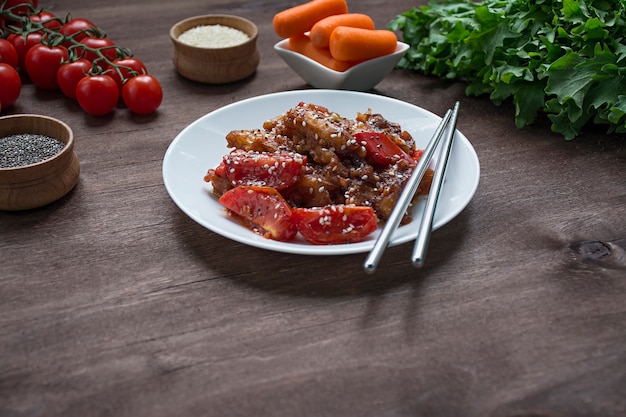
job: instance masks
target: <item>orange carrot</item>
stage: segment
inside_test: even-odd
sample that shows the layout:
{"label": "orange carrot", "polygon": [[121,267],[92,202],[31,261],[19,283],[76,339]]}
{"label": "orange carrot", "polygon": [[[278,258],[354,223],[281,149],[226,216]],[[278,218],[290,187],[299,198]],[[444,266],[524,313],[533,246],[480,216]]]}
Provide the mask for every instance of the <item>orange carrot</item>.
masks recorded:
{"label": "orange carrot", "polygon": [[351,27],[339,26],[332,31],[329,48],[332,56],[336,59],[342,61],[360,61],[370,59],[389,54],[395,51],[397,44],[397,38],[394,32],[387,30],[371,30]]}
{"label": "orange carrot", "polygon": [[328,16],[347,13],[348,9],[346,0],[312,0],[308,2],[282,11],[276,14],[273,19],[273,24],[275,31],[280,37],[285,38],[305,33],[311,29],[316,22]]}
{"label": "orange carrot", "polygon": [[313,44],[318,47],[325,48],[329,47],[329,43],[331,34],[334,29],[339,26],[347,26],[373,30],[375,27],[374,21],[367,15],[358,13],[348,13],[344,14],[333,15],[325,18],[319,21],[311,28],[309,36]]}
{"label": "orange carrot", "polygon": [[311,59],[326,67],[336,71],[342,72],[348,69],[358,62],[342,61],[336,60],[332,57],[328,48],[319,48],[313,45],[309,37],[303,33],[299,35],[296,35],[289,38],[289,49],[306,56]]}

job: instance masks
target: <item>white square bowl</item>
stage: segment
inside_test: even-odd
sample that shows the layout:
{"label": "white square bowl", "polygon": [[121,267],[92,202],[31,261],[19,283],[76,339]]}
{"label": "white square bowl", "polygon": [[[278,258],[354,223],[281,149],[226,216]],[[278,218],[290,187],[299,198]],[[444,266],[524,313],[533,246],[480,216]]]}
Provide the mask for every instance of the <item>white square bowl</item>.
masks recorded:
{"label": "white square bowl", "polygon": [[343,72],[332,70],[305,56],[289,49],[289,39],[284,39],[274,45],[274,49],[283,60],[306,82],[315,88],[362,91],[369,90],[382,81],[385,76],[393,70],[398,62],[405,54],[409,48],[408,44],[398,41],[395,52],[390,54],[362,62]]}

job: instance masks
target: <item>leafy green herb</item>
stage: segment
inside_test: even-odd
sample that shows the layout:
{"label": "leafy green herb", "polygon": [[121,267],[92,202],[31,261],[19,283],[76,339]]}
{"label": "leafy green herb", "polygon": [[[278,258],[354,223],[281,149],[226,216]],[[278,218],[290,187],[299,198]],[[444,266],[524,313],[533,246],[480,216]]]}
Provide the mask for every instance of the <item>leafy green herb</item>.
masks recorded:
{"label": "leafy green herb", "polygon": [[587,123],[605,124],[609,133],[626,133],[626,0],[481,0],[446,0],[442,2],[431,1],[427,6],[415,7],[391,20],[389,29],[403,33],[403,40],[412,47],[397,66],[445,78],[466,81],[466,95],[489,94],[491,101],[498,105],[511,98],[515,106],[515,125],[520,128],[532,123],[540,112],[545,111],[552,123],[552,130],[570,141],[578,135]]}

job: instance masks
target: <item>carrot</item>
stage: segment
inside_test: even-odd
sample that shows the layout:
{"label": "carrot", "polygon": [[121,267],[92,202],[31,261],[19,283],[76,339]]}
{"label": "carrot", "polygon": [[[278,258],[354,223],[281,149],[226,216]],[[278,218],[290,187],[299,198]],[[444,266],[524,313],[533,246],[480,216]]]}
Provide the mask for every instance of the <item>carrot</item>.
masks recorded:
{"label": "carrot", "polygon": [[288,38],[296,35],[303,34],[311,29],[316,22],[328,16],[347,13],[348,9],[346,0],[312,0],[308,2],[282,11],[276,14],[273,19],[273,24],[276,34],[283,38]]}
{"label": "carrot", "polygon": [[325,48],[329,47],[329,43],[331,34],[334,29],[339,26],[347,26],[373,30],[375,27],[374,21],[367,15],[358,13],[347,13],[343,14],[333,15],[320,20],[311,29],[309,35],[312,42],[315,46]]}
{"label": "carrot", "polygon": [[329,46],[331,54],[335,59],[342,61],[359,61],[366,60],[389,54],[395,51],[397,44],[397,38],[394,32],[387,30],[371,30],[351,27],[339,26],[333,30],[330,38],[330,42]]}
{"label": "carrot", "polygon": [[333,70],[341,72],[345,71],[357,63],[358,62],[342,61],[338,61],[332,57],[328,48],[319,48],[313,45],[309,37],[303,33],[299,35],[296,35],[289,38],[289,48],[293,51],[302,54],[324,66]]}

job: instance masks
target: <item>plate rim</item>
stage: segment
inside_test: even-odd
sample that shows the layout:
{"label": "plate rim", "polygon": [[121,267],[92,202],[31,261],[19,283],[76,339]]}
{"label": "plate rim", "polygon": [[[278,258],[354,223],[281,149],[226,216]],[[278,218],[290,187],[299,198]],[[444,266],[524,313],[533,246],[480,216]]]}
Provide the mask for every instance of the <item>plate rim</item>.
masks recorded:
{"label": "plate rim", "polygon": [[[325,89],[304,89],[274,92],[250,97],[221,106],[197,118],[182,129],[169,144],[163,158],[162,165],[162,178],[168,195],[179,209],[194,221],[212,232],[234,241],[259,248],[277,252],[307,255],[341,255],[368,252],[376,240],[372,238],[363,242],[346,244],[330,245],[295,244],[291,242],[280,242],[265,238],[258,235],[241,225],[242,230],[246,233],[230,233],[212,223],[207,223],[180,201],[169,179],[168,168],[178,145],[189,131],[204,121],[221,113],[230,111],[233,107],[244,106],[251,102],[275,99],[280,99],[287,96],[309,96],[313,97],[337,95],[374,98],[383,102],[391,102],[397,105],[413,107],[418,111],[438,121],[441,117],[428,110],[409,102],[383,95],[357,91]],[[457,128],[455,142],[462,141],[469,152],[468,156],[473,162],[476,175],[473,179],[470,192],[457,208],[433,224],[433,232],[448,223],[456,217],[465,209],[476,193],[480,179],[480,163],[475,150],[468,138]],[[408,235],[392,238],[389,243],[390,247],[402,244],[414,239],[413,232]],[[300,97],[299,101],[307,101],[314,102],[312,97],[308,99]],[[417,230],[417,222],[412,222],[415,226]],[[201,183],[198,188],[203,188]]]}

